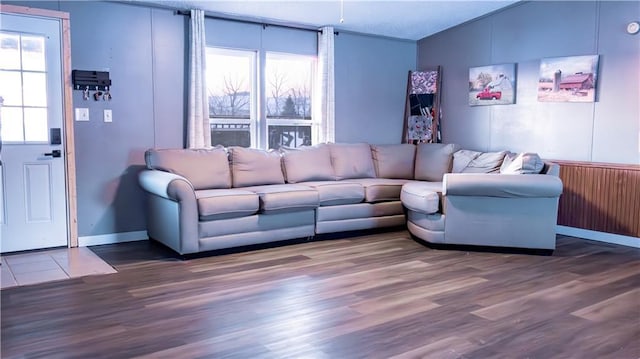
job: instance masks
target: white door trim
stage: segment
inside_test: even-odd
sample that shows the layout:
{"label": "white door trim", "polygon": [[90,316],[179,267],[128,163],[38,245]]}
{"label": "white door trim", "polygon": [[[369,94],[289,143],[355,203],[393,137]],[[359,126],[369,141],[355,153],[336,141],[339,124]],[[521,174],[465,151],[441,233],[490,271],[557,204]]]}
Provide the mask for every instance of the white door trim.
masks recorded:
{"label": "white door trim", "polygon": [[78,247],[77,214],[76,177],[74,131],[71,74],[70,18],[69,13],[59,11],[26,7],[21,6],[0,4],[0,12],[10,14],[16,14],[57,19],[61,22],[62,58],[63,98],[63,112],[65,153],[64,157],[65,163],[65,174],[67,205],[67,238],[69,247]]}

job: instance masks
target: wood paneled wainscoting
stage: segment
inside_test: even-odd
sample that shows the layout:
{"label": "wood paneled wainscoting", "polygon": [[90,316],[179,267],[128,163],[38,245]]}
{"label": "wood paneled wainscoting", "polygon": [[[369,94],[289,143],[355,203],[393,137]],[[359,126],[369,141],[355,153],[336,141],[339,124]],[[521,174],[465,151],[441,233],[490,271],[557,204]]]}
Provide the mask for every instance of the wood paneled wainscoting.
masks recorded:
{"label": "wood paneled wainscoting", "polygon": [[640,237],[640,165],[628,165],[586,162],[562,161],[553,160],[560,165],[560,175],[564,188],[559,204],[558,224],[571,227],[635,237]]}

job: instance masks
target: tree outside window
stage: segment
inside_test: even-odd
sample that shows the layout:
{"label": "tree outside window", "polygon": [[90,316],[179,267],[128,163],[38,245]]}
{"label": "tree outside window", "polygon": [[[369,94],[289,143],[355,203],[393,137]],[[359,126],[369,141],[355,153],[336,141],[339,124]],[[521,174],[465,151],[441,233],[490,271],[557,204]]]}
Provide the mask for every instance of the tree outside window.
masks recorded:
{"label": "tree outside window", "polygon": [[312,88],[315,60],[310,57],[276,53],[267,53],[266,58],[265,80],[266,84],[266,115],[268,127],[268,136],[269,148],[275,149],[282,146],[291,147],[297,147],[311,144],[311,110]]}

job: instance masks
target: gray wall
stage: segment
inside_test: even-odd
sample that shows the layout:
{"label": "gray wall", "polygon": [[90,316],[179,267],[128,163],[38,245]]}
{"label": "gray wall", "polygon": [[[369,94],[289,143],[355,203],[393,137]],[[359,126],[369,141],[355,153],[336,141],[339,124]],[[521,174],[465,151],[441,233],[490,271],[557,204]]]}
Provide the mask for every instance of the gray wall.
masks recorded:
{"label": "gray wall", "polygon": [[409,70],[415,70],[417,46],[415,42],[376,37],[341,32],[335,38],[335,78],[336,142],[366,142],[379,144],[396,143],[401,142],[408,73]]}
{"label": "gray wall", "polygon": [[[186,94],[186,72],[188,17],[174,15],[173,11],[120,3],[67,1],[35,2],[11,1],[6,3],[64,11],[71,14],[72,69],[109,71],[113,84],[112,89],[113,101],[107,102],[83,101],[81,92],[74,91],[74,107],[89,107],[90,122],[74,122],[76,154],[79,236],[88,236],[145,230],[144,197],[137,183],[137,175],[144,166],[143,152],[150,147],[167,148],[183,147],[185,142]],[[340,34],[336,39],[336,95],[347,97],[336,104],[337,141],[367,141],[379,143],[399,143],[401,136],[401,122],[407,71],[416,68],[416,43],[357,35]],[[220,46],[245,47],[255,33],[261,38],[262,47],[274,51],[286,51],[292,42],[308,36],[272,27],[259,34],[261,26],[207,20],[207,41]],[[106,108],[113,109],[113,123],[103,123],[102,112]],[[260,48],[260,43],[254,43],[253,48]]]}
{"label": "gray wall", "polygon": [[[544,158],[630,164],[640,164],[640,35],[630,35],[625,32],[626,24],[640,19],[640,1],[621,2],[569,2],[545,1],[521,3],[497,13],[423,39],[418,42],[418,69],[428,66],[441,65],[443,70],[442,125],[443,141],[461,144],[465,148],[480,150],[508,150],[539,152]],[[597,95],[595,103],[554,103],[537,101],[537,82],[540,58],[600,54]],[[517,81],[516,104],[469,107],[468,100],[468,68],[503,63],[517,63]]]}

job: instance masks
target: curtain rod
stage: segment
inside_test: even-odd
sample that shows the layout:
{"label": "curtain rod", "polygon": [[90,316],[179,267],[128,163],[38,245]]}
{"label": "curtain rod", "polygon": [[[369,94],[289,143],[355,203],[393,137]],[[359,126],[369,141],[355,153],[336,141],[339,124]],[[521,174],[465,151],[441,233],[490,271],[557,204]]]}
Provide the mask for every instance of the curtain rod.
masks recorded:
{"label": "curtain rod", "polygon": [[[226,17],[207,14],[205,12],[205,18],[221,20],[230,21],[248,24],[261,25],[263,29],[269,26],[285,28],[298,30],[311,31],[315,32],[322,33],[322,29],[315,29],[297,26],[288,25],[256,21],[243,19],[233,18]],[[174,14],[185,16],[190,16],[190,11],[184,10],[176,10]],[[339,31],[334,31],[334,35],[339,35]]]}

